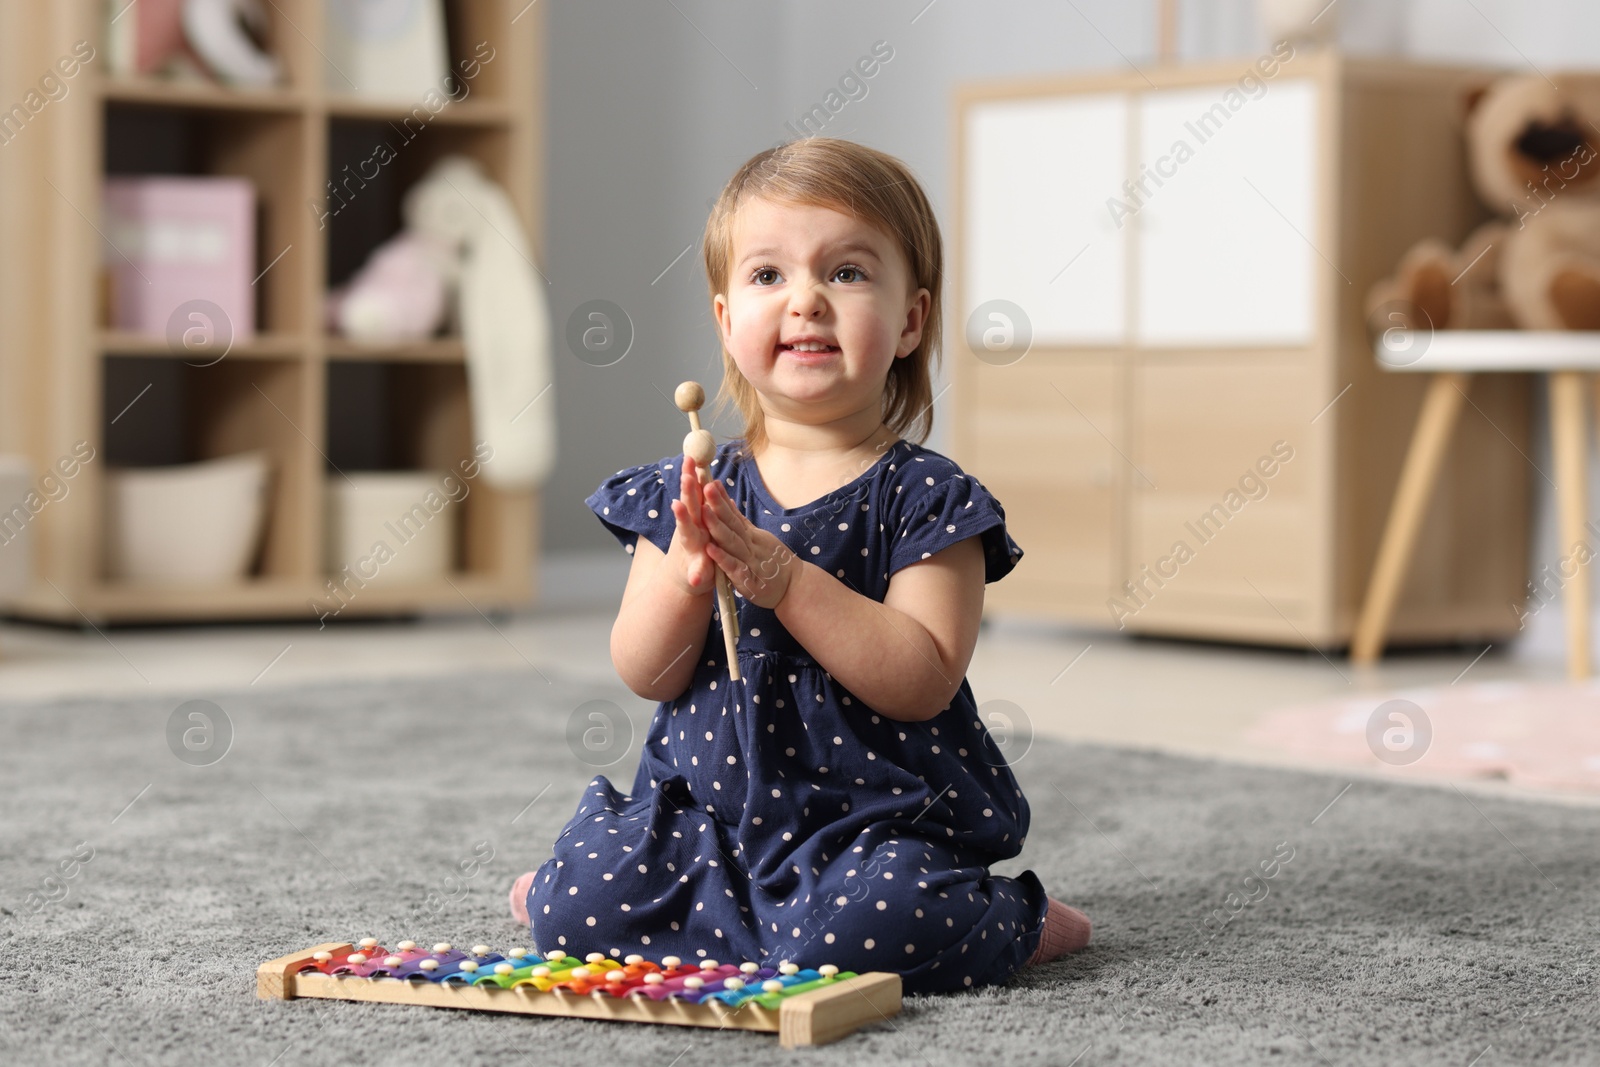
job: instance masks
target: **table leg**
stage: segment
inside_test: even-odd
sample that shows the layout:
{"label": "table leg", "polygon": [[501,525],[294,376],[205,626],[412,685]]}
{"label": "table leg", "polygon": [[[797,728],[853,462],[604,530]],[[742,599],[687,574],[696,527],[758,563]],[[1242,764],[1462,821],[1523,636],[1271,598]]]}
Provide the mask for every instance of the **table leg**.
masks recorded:
{"label": "table leg", "polygon": [[1559,506],[1560,557],[1570,557],[1577,573],[1563,585],[1563,596],[1568,636],[1568,676],[1574,679],[1588,678],[1590,671],[1589,632],[1590,575],[1579,549],[1585,542],[1586,496],[1586,421],[1583,375],[1575,371],[1552,372],[1549,377],[1552,441]]}
{"label": "table leg", "polygon": [[1387,626],[1406,573],[1447,445],[1473,377],[1461,372],[1440,372],[1431,378],[1404,465],[1352,641],[1351,658],[1360,665],[1374,662],[1382,652]]}

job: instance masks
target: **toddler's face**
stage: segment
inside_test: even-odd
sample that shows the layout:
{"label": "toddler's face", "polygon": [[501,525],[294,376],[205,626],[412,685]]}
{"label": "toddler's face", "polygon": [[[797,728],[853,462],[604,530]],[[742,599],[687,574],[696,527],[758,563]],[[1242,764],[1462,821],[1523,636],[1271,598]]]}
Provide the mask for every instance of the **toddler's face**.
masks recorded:
{"label": "toddler's face", "polygon": [[[723,342],[739,369],[762,397],[764,409],[786,418],[813,424],[841,419],[865,409],[877,411],[892,360],[905,357],[918,345],[932,298],[926,288],[916,288],[897,242],[875,227],[829,207],[788,204],[757,198],[741,205],[734,220],[728,292],[713,299]],[[821,352],[796,351],[788,343],[807,337],[827,348]]]}

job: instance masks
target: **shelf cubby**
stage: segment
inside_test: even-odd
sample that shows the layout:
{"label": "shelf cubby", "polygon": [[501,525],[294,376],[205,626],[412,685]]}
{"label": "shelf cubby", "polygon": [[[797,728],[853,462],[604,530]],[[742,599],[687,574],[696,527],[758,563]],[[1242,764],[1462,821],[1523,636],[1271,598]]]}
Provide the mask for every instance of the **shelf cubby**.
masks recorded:
{"label": "shelf cubby", "polygon": [[308,396],[305,366],[298,360],[236,358],[231,355],[213,366],[198,367],[166,357],[118,356],[104,360],[103,459],[107,467],[157,467],[208,460],[260,449],[268,455],[271,468],[265,524],[255,577],[308,577],[317,571],[306,529],[299,519],[308,509],[318,467],[314,444],[300,429],[307,415]]}
{"label": "shelf cubby", "polygon": [[455,529],[456,554],[453,571],[485,570],[484,559],[468,550],[475,514],[486,494],[481,465],[474,460],[465,366],[460,363],[353,361],[332,361],[328,364],[326,478],[335,479],[346,473],[378,471],[426,471],[453,476],[466,491],[448,512]]}
{"label": "shelf cubby", "polygon": [[329,467],[365,470],[452,469],[472,452],[465,365],[459,363],[356,361],[332,360],[327,365],[326,439]]}
{"label": "shelf cubby", "polygon": [[105,124],[105,173],[109,176],[185,175],[242,177],[251,180],[256,200],[256,245],[253,269],[257,327],[263,331],[305,331],[309,325],[308,258],[295,250],[307,247],[306,219],[309,214],[299,197],[312,153],[307,117],[297,112],[233,111],[219,109],[108,103]]}
{"label": "shelf cubby", "polygon": [[344,284],[362,265],[373,251],[401,229],[403,195],[441,159],[452,154],[473,158],[490,176],[508,171],[513,139],[502,125],[450,124],[437,121],[400,127],[395,121],[333,118],[329,124],[327,182],[319,192],[313,214],[326,223],[327,275],[332,285]]}

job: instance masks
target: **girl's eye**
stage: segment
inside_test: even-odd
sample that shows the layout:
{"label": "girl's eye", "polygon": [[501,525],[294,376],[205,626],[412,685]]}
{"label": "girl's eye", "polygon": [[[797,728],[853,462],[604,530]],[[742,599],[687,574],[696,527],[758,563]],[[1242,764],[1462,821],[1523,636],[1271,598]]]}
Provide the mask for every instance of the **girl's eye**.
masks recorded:
{"label": "girl's eye", "polygon": [[773,268],[767,267],[756,269],[751,279],[759,285],[771,284],[762,280],[764,275],[776,275],[777,271]]}
{"label": "girl's eye", "polygon": [[866,276],[860,268],[849,265],[839,267],[835,274],[836,279],[841,274],[847,274],[854,276],[844,280],[848,281],[856,281],[865,280]]}

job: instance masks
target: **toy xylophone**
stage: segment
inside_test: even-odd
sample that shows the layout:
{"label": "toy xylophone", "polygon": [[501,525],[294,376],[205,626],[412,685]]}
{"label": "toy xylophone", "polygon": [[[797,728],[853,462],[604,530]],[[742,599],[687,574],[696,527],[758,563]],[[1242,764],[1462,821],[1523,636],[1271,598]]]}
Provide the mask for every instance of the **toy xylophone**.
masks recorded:
{"label": "toy xylophone", "polygon": [[257,973],[257,995],[264,999],[320,998],[776,1032],[784,1048],[827,1043],[900,1012],[901,982],[899,974],[842,972],[831,965],[807,970],[787,961],[774,965],[684,961],[670,955],[655,963],[633,954],[620,961],[595,952],[581,958],[556,950],[540,956],[515,947],[501,955],[480,944],[464,951],[444,942],[425,949],[410,941],[399,941],[391,951],[370,937],[357,943],[327,943],[261,964]]}

